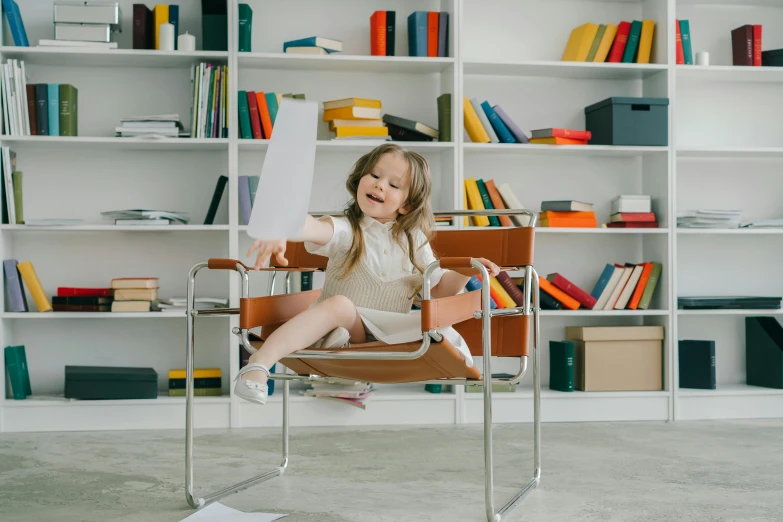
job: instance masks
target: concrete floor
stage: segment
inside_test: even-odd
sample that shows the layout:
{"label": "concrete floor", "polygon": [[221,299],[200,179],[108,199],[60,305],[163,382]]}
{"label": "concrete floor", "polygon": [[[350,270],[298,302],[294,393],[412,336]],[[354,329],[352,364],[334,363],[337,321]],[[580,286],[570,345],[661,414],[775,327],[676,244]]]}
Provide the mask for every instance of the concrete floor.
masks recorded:
{"label": "concrete floor", "polygon": [[[511,511],[508,521],[783,521],[783,420],[759,421],[649,423],[544,424],[542,484]],[[285,475],[223,499],[224,504],[240,510],[288,513],[285,522],[484,521],[482,431],[480,426],[342,429],[292,429],[291,464]],[[184,444],[181,432],[108,432],[0,434],[0,521],[179,521],[192,514],[184,500]],[[196,437],[197,495],[214,491],[279,463],[279,431],[242,429],[201,431]],[[525,483],[531,472],[530,424],[496,427],[497,503],[502,505],[514,491],[506,485]]]}

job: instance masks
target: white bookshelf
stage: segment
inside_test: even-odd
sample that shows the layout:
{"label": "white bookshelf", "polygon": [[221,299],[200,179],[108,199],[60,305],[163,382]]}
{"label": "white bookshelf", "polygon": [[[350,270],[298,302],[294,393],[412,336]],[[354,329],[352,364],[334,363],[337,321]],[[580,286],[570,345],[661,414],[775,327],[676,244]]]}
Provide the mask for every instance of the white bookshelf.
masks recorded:
{"label": "white bookshelf", "polygon": [[[253,10],[253,53],[236,52],[237,0],[229,0],[229,52],[168,52],[131,50],[131,0],[122,0],[124,31],[119,37],[120,50],[108,51],[14,47],[6,28],[0,46],[0,59],[24,59],[30,83],[71,83],[79,89],[79,137],[1,137],[2,144],[15,149],[24,178],[25,218],[84,218],[84,225],[69,227],[0,226],[2,258],[31,259],[48,296],[59,286],[104,286],[114,277],[149,275],[160,277],[162,297],[185,295],[189,267],[211,257],[243,257],[251,242],[241,221],[237,193],[238,175],[259,175],[269,142],[238,139],[237,90],[301,92],[318,101],[354,96],[382,99],[384,111],[437,126],[436,96],[452,93],[452,142],[404,143],[425,156],[432,166],[435,209],[462,208],[462,180],[472,176],[510,184],[523,203],[535,211],[545,199],[573,199],[594,202],[600,223],[608,221],[611,199],[619,194],[651,194],[660,229],[538,229],[535,262],[540,274],[561,272],[578,285],[591,288],[605,263],[660,261],[664,269],[649,311],[543,311],[541,315],[542,416],[546,422],[649,420],[783,416],[781,391],[745,386],[743,317],[768,311],[677,311],[677,294],[781,292],[777,261],[783,253],[776,230],[705,231],[676,229],[677,209],[740,205],[760,217],[777,217],[783,149],[778,84],[783,76],[774,69],[732,67],[727,33],[736,26],[763,19],[765,49],[782,47],[783,4],[779,1],[599,0],[393,0],[246,0]],[[180,429],[184,423],[184,399],[164,395],[168,369],[184,367],[185,323],[183,313],[16,313],[0,312],[0,335],[4,345],[25,344],[35,396],[22,402],[0,397],[0,432],[108,429]],[[562,339],[567,325],[660,325],[664,327],[664,390],[655,392],[556,392],[548,389],[548,341]],[[611,96],[649,96],[670,98],[668,147],[548,146],[470,143],[463,129],[462,97],[498,102],[522,128],[584,127],[584,107]],[[430,395],[419,385],[379,388],[363,410],[301,396],[301,385],[292,385],[291,418],[292,426],[480,423],[482,395],[456,390]],[[202,61],[229,65],[230,137],[223,139],[122,139],[112,137],[121,117],[137,114],[177,112],[190,129],[190,67]],[[281,421],[281,397],[278,390],[264,409],[229,395],[239,366],[239,344],[230,331],[237,318],[197,320],[196,366],[222,368],[224,397],[196,397],[195,425],[205,427],[277,426]],[[558,61],[572,28],[588,20],[603,23],[644,18],[656,20],[652,64],[565,63]],[[61,401],[65,364],[151,366],[159,373],[159,399],[144,401]],[[376,145],[365,141],[333,141],[325,123],[319,120],[315,178],[310,209],[340,209],[345,202],[344,177],[358,157]],[[715,338],[718,343],[718,390],[679,390],[677,386],[677,338]],[[416,9],[450,12],[449,58],[407,57],[407,16]],[[116,227],[100,221],[100,211],[121,208],[165,208],[189,212],[191,225],[162,227]],[[515,393],[495,393],[494,418],[502,423],[532,421],[532,377],[529,373]],[[397,11],[396,57],[369,56],[369,17],[377,8]],[[709,50],[713,67],[675,66],[674,18],[690,19],[694,50]],[[317,34],[344,40],[345,52],[330,56],[282,55],[282,41]],[[31,45],[51,36],[52,0],[19,3]],[[238,307],[238,278],[230,273],[201,271],[196,292],[226,297]],[[230,179],[214,225],[201,225],[220,174]],[[181,30],[194,34],[201,49],[200,6],[181,3]],[[254,296],[266,292],[266,276],[254,273],[251,286]],[[513,361],[497,359],[493,371],[513,371]]]}

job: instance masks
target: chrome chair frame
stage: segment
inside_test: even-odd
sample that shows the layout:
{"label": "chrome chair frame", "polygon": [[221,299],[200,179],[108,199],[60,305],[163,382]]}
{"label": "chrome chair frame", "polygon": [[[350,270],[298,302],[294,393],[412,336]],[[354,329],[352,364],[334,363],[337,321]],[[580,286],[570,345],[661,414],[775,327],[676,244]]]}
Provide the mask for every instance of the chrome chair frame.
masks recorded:
{"label": "chrome chair frame", "polygon": [[[474,260],[470,263],[482,274],[481,297],[481,311],[474,312],[474,319],[482,319],[483,371],[481,380],[464,379],[442,379],[422,382],[441,384],[468,385],[483,384],[484,424],[485,510],[488,522],[497,522],[528,493],[541,482],[540,359],[538,352],[539,340],[539,290],[538,275],[532,265],[524,266],[524,307],[491,310],[489,276],[484,266]],[[491,379],[491,317],[506,315],[533,315],[532,342],[534,356],[533,367],[534,446],[533,450],[534,472],[528,483],[499,510],[495,510],[492,414],[492,383],[519,383],[527,371],[529,355],[520,357],[520,371],[511,379]],[[186,481],[186,500],[192,508],[201,508],[229,494],[239,492],[252,486],[283,474],[287,468],[289,459],[289,381],[319,381],[322,377],[274,373],[270,375],[271,379],[283,381],[282,416],[282,458],[280,466],[211,494],[201,497],[194,496],[193,432],[194,379],[194,329],[195,317],[203,315],[239,315],[239,308],[195,310],[195,275],[208,264],[201,262],[193,266],[189,274],[187,296],[186,399],[186,438],[185,443]],[[437,343],[442,338],[436,330],[424,332],[421,346],[417,351],[408,353],[392,352],[353,352],[349,350],[301,350],[286,357],[297,358],[310,358],[392,360],[406,360],[415,359],[425,354],[433,338]],[[527,215],[531,217],[529,226],[535,226],[536,215],[528,210],[484,210],[480,211],[442,211],[434,214],[453,216]],[[422,299],[430,299],[430,281],[433,271],[441,266],[438,260],[427,266],[423,278]],[[237,264],[236,269],[241,277],[240,297],[249,298],[249,273],[242,264]],[[240,337],[242,346],[250,353],[256,352],[250,341],[248,329],[233,328],[233,333]],[[269,295],[273,295],[277,270],[267,269],[271,272]],[[286,293],[291,293],[291,271],[287,271],[285,283]],[[314,213],[311,215],[325,215],[330,213]]]}

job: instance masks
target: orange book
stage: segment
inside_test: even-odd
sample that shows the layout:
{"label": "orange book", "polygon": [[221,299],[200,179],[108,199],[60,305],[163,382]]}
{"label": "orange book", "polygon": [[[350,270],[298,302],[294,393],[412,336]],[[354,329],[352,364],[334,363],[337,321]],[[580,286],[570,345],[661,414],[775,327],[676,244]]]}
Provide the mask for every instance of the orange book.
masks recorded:
{"label": "orange book", "polygon": [[258,109],[263,129],[264,139],[271,139],[273,128],[271,118],[266,100],[265,92],[256,92],[256,94]]}
{"label": "orange book", "polygon": [[544,227],[557,227],[590,228],[597,228],[597,221],[595,218],[591,219],[582,219],[560,218],[553,218],[551,219],[542,219],[540,224]]}
{"label": "orange book", "polygon": [[[490,295],[492,299],[496,304],[497,308],[500,309],[507,308],[506,301],[502,298],[501,294],[497,290],[497,288],[492,284],[492,280],[490,280]],[[475,274],[478,280],[483,283],[482,278],[480,274]]]}
{"label": "orange book", "polygon": [[649,262],[643,263],[644,267],[636,287],[628,303],[627,308],[632,310],[636,310],[643,294],[653,268],[653,264]]}
{"label": "orange book", "polygon": [[427,49],[427,57],[438,57],[439,23],[439,12],[428,12],[428,26]]}
{"label": "orange book", "polygon": [[370,29],[371,51],[371,55],[376,56],[386,56],[386,11],[382,10],[379,10],[374,12],[370,19]]}
{"label": "orange book", "polygon": [[595,219],[595,213],[591,211],[543,211],[539,213],[540,219],[556,219],[560,218],[577,219],[582,219],[591,220]]}
{"label": "orange book", "polygon": [[[507,209],[504,205],[503,201],[495,185],[493,180],[485,180],[485,186],[495,209]],[[509,216],[498,216],[501,226],[508,227],[514,226],[510,220]]]}
{"label": "orange book", "polygon": [[575,310],[579,308],[580,304],[577,300],[569,296],[564,292],[556,287],[550,282],[542,276],[539,276],[539,288],[544,291],[561,303],[567,309]]}

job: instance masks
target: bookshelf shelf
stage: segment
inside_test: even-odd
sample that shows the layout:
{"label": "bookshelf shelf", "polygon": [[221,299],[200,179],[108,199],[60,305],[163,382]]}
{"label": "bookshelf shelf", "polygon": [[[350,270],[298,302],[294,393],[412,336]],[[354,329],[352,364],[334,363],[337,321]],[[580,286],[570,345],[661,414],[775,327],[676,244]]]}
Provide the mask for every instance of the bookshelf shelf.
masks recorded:
{"label": "bookshelf shelf", "polygon": [[700,148],[698,147],[677,147],[677,153],[678,159],[684,158],[725,159],[783,159],[783,147],[741,147],[737,148],[727,147]]}
{"label": "bookshelf shelf", "polygon": [[664,228],[647,228],[623,229],[601,228],[584,228],[552,227],[536,227],[536,234],[544,233],[545,234],[590,234],[615,235],[667,235],[670,229]]}
{"label": "bookshelf shelf", "polygon": [[186,232],[225,232],[230,230],[229,225],[141,225],[134,226],[124,225],[91,225],[69,226],[44,226],[22,225],[0,225],[0,230],[6,230],[17,233],[38,232],[122,232],[145,233]]}
{"label": "bookshelf shelf", "polygon": [[[23,400],[10,400],[6,402],[7,407],[20,408],[33,408],[54,407],[73,408],[92,407],[97,405],[106,406],[135,406],[142,405],[151,407],[174,404],[179,405],[185,403],[185,397],[174,397],[160,394],[169,393],[165,391],[159,391],[159,396],[155,399],[92,400],[79,400],[67,399],[63,397],[39,398],[35,396],[31,396]],[[203,404],[229,404],[231,399],[229,395],[206,397],[194,397],[196,403]]]}
{"label": "bookshelf shelf", "polygon": [[163,51],[120,49],[63,48],[51,47],[27,47],[1,46],[0,53],[6,58],[24,60],[27,65],[43,65],[65,67],[111,67],[115,68],[134,67],[159,68],[188,68],[200,62],[226,63],[228,59],[228,53],[215,51],[197,51],[193,52],[177,51]]}
{"label": "bookshelf shelf", "polygon": [[783,315],[783,310],[779,309],[696,309],[678,309],[676,313],[680,316],[730,316],[761,315]]}
{"label": "bookshelf shelf", "polygon": [[677,391],[684,397],[708,397],[731,396],[747,396],[762,395],[783,396],[783,389],[768,388],[743,384],[728,384],[724,385],[720,385],[715,389],[691,389],[681,388]]}
{"label": "bookshelf shelf", "polygon": [[669,316],[668,310],[598,310],[578,309],[576,310],[541,310],[541,317],[557,317],[561,318],[566,317],[634,317],[657,316]]}
{"label": "bookshelf shelf", "polygon": [[1,140],[5,146],[9,146],[15,149],[45,148],[49,150],[77,148],[91,149],[100,148],[124,150],[187,150],[228,151],[229,140],[222,138],[209,139],[173,138],[149,139],[113,137],[84,137],[40,136],[0,136]]}
{"label": "bookshelf shelf", "polygon": [[668,72],[668,66],[659,64],[638,64],[544,61],[497,62],[487,61],[471,61],[463,64],[465,75],[501,76],[534,77],[607,80],[614,79],[628,80],[643,79],[659,74]]}
{"label": "bookshelf shelf", "polygon": [[546,145],[524,144],[478,143],[463,143],[464,154],[512,154],[527,155],[560,156],[628,157],[645,156],[654,156],[666,155],[669,151],[669,147],[643,147],[621,146],[589,145]]}
{"label": "bookshelf shelf", "polygon": [[676,231],[678,235],[720,235],[735,236],[778,235],[783,234],[783,229],[777,228],[750,228],[728,229],[715,229],[679,228]]}
{"label": "bookshelf shelf", "polygon": [[[5,319],[21,319],[28,320],[69,319],[185,319],[186,316],[185,311],[177,312],[164,311],[158,312],[56,312],[5,312],[0,314],[0,318]],[[204,317],[215,318],[228,316],[206,315]]]}
{"label": "bookshelf shelf", "polygon": [[776,83],[783,82],[783,68],[779,67],[757,67],[743,66],[721,65],[700,66],[694,65],[680,65],[675,66],[676,74],[678,80],[714,82],[767,82]]}
{"label": "bookshelf shelf", "polygon": [[[370,151],[384,141],[379,140],[317,140],[316,147],[316,151],[342,152],[357,153],[361,154]],[[452,142],[441,142],[434,141],[430,142],[405,142],[404,145],[407,149],[418,152],[441,151],[453,150],[456,145]],[[239,141],[239,150],[250,151],[264,151],[268,148],[269,140],[257,140],[243,139]]]}
{"label": "bookshelf shelf", "polygon": [[404,74],[424,74],[439,73],[455,67],[455,58],[433,58],[398,56],[391,57],[383,56],[349,55],[337,54],[321,56],[314,56],[278,53],[238,53],[238,66],[242,69],[254,69],[328,71]]}
{"label": "bookshelf shelf", "polygon": [[778,418],[783,416],[783,390],[751,386],[744,384],[718,384],[717,389],[713,390],[691,389],[678,389],[678,416],[685,420],[690,420],[760,418]]}

